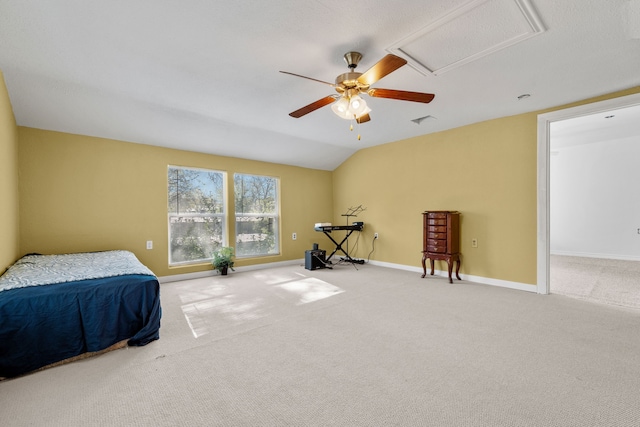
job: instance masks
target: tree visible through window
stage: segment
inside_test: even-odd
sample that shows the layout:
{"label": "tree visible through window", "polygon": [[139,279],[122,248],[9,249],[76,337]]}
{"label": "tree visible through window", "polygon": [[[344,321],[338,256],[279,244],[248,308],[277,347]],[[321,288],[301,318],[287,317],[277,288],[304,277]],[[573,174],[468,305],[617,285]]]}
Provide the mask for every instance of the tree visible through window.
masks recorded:
{"label": "tree visible through window", "polygon": [[243,257],[278,254],[279,250],[278,179],[271,177],[241,174],[234,174],[234,181],[236,229],[236,256]]}
{"label": "tree visible through window", "polygon": [[213,251],[220,247],[225,245],[225,203],[224,199],[225,179],[224,173],[216,171],[168,166],[168,212],[169,234],[169,264],[174,265],[209,261],[212,257]]}

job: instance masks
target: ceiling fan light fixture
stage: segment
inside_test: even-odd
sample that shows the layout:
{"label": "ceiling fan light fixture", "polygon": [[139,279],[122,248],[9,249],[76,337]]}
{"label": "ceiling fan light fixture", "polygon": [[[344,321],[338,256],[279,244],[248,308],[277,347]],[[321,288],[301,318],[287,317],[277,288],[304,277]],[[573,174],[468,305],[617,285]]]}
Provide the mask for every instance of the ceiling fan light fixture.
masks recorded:
{"label": "ceiling fan light fixture", "polygon": [[367,105],[364,99],[357,95],[349,97],[343,96],[331,105],[331,108],[334,113],[341,118],[348,120],[357,119],[364,115],[369,113],[371,110]]}
{"label": "ceiling fan light fixture", "polygon": [[346,97],[342,97],[331,105],[331,109],[335,114],[344,119],[349,119],[353,117],[349,110],[349,101]]}
{"label": "ceiling fan light fixture", "polygon": [[342,114],[343,114],[347,113],[349,108],[349,103],[347,99],[343,97],[342,96],[335,104],[336,110]]}
{"label": "ceiling fan light fixture", "polygon": [[367,106],[366,102],[360,96],[356,95],[355,95],[350,98],[349,104],[349,108],[352,115],[359,116],[363,113]]}
{"label": "ceiling fan light fixture", "polygon": [[369,107],[365,105],[365,107],[363,111],[359,114],[355,116],[355,119],[358,119],[370,113],[371,111],[371,109]]}

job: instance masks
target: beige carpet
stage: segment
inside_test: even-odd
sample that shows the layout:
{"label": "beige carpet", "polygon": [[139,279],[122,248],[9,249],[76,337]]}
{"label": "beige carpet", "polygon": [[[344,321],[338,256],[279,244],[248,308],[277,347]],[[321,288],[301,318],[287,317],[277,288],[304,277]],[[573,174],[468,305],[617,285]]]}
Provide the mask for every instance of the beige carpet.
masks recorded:
{"label": "beige carpet", "polygon": [[550,256],[550,292],[593,302],[640,309],[640,262],[636,261],[617,260],[567,256],[554,255]]}
{"label": "beige carpet", "polygon": [[330,270],[306,271],[301,265],[245,272],[162,285],[163,320],[160,340],[142,348],[127,348],[0,383],[0,426],[472,426],[637,426],[640,419],[640,311],[586,302],[557,295],[543,296],[526,292],[431,277],[420,279],[420,274],[366,265],[357,268],[347,265]]}

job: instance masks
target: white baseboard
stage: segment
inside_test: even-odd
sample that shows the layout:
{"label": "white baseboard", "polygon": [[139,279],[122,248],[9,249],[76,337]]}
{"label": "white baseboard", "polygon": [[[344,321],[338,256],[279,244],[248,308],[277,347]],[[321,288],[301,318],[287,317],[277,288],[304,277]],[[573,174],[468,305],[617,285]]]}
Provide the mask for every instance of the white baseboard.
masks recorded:
{"label": "white baseboard", "polygon": [[582,252],[564,251],[550,251],[550,255],[568,256],[579,257],[592,258],[607,259],[629,261],[640,261],[640,256],[633,256],[613,254],[603,254]]}
{"label": "white baseboard", "polygon": [[207,271],[197,272],[191,273],[179,274],[168,276],[163,276],[157,278],[161,284],[185,280],[190,280],[195,279],[212,276],[216,274],[216,270],[209,270]]}
{"label": "white baseboard", "polygon": [[[159,283],[168,283],[177,281],[188,280],[213,276],[220,274],[214,269],[205,271],[158,277]],[[242,272],[247,271],[258,270],[297,264],[304,264],[304,259],[300,259],[294,260],[259,264],[240,267],[234,267],[235,271]]]}
{"label": "white baseboard", "polygon": [[[463,274],[459,274],[462,280],[483,284],[519,290],[531,292],[537,292],[537,285],[517,282],[505,281],[503,280]],[[422,274],[423,270],[421,267],[417,267],[383,262],[375,261],[369,261],[370,264],[380,266],[399,269],[409,271],[411,271]],[[435,270],[433,275],[448,277],[448,271]],[[427,269],[427,274],[430,274],[430,269]]]}
{"label": "white baseboard", "polygon": [[[507,288],[531,292],[537,292],[537,285],[521,283],[470,275],[460,274],[461,279],[466,281],[483,284]],[[159,277],[159,283],[165,283],[214,276],[218,274],[215,270],[209,270],[200,272],[190,273]],[[259,264],[235,268],[236,271],[240,272],[265,269],[298,264],[304,265],[305,259],[293,260],[278,262]],[[424,273],[421,267],[417,267],[399,264],[376,261],[371,260],[368,264],[384,267],[414,272],[420,274]],[[448,277],[448,271],[435,270],[434,275]]]}

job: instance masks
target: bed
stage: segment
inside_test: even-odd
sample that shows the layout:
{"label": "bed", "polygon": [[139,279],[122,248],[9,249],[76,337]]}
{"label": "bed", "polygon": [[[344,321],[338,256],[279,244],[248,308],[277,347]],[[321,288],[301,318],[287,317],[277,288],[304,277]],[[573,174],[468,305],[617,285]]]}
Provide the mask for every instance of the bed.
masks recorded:
{"label": "bed", "polygon": [[52,364],[70,359],[87,353],[100,352],[122,342],[130,346],[143,346],[159,338],[161,312],[159,283],[157,277],[129,251],[108,251],[87,253],[58,255],[29,254],[21,258],[0,277],[0,378],[8,378],[24,374]]}

